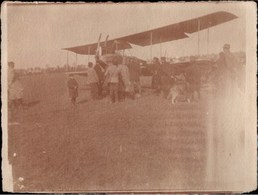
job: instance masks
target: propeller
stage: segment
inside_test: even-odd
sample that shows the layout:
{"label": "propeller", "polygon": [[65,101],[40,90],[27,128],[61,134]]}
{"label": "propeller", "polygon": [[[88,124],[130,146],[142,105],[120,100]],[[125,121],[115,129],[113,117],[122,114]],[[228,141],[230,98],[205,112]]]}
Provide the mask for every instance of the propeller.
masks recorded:
{"label": "propeller", "polygon": [[108,52],[107,42],[109,37],[109,35],[107,35],[106,38],[104,46],[105,50],[105,54],[109,53]]}
{"label": "propeller", "polygon": [[108,34],[106,37],[105,43],[105,47],[107,47],[107,43],[109,36]]}
{"label": "propeller", "polygon": [[102,55],[100,53],[101,47],[100,46],[100,42],[102,34],[101,32],[98,39],[98,42],[96,52],[96,56]]}

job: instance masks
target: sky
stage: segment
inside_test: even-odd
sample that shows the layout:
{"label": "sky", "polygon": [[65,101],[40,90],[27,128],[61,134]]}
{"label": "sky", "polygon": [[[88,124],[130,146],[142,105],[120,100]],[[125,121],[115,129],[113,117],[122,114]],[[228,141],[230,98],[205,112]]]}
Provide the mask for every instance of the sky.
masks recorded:
{"label": "sky", "polygon": [[[115,3],[103,4],[89,3],[85,4],[66,4],[62,3],[56,4],[24,4],[20,5],[10,4],[7,7],[7,53],[8,61],[14,61],[17,68],[21,68],[53,66],[63,66],[67,61],[67,51],[61,49],[71,47],[97,42],[100,33],[102,33],[102,40],[109,34],[109,39],[115,38],[160,27],[190,19],[219,11],[227,11],[239,17],[236,19],[209,29],[209,53],[219,53],[224,43],[229,43],[233,51],[245,51],[245,46],[246,13],[248,13],[248,7],[243,3],[212,3],[205,2],[201,3],[127,3],[119,4]],[[168,57],[176,57],[190,55],[194,55],[198,53],[198,33],[192,33],[190,37],[185,39],[154,45],[152,49],[152,56],[166,55]],[[150,58],[150,46],[145,47],[133,46],[133,48],[125,52],[129,55],[132,55],[146,60]],[[200,31],[200,54],[207,54],[207,30]],[[93,57],[82,55],[77,55],[77,64],[87,64],[88,60],[93,61]],[[75,63],[76,56],[73,52],[68,52],[70,65]]]}

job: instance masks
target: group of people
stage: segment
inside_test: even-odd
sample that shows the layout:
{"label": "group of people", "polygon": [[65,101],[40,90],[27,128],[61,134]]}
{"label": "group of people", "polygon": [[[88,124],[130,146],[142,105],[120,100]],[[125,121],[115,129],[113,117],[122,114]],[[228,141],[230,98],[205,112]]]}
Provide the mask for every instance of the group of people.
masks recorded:
{"label": "group of people", "polygon": [[[91,61],[88,65],[87,79],[92,99],[97,100],[109,95],[110,102],[115,103],[115,102],[124,101],[126,97],[134,98],[135,93],[141,94],[140,77],[140,70],[134,71],[132,67],[130,67],[130,62],[126,65],[120,62],[118,58],[113,58],[111,62],[106,65],[97,57],[95,66]],[[158,58],[154,58],[154,66],[152,74],[152,87],[154,88],[157,95],[162,94],[166,99],[174,98],[174,100],[179,99],[186,101],[200,100],[201,78],[200,71],[197,65],[195,66],[193,61],[193,68],[189,71],[183,71],[179,74],[167,69],[168,66],[165,59],[161,59],[161,63]],[[226,43],[223,47],[223,52],[219,53],[219,58],[214,64],[212,74],[215,75],[213,80],[215,84],[217,95],[223,98],[230,98],[231,94],[242,93],[245,85],[244,80],[244,67],[240,65],[234,55],[230,51],[230,45]],[[14,68],[15,66],[14,62],[8,62],[8,97],[10,107],[15,109],[20,108],[25,106],[23,99],[23,93],[24,89],[17,73],[16,75]],[[75,105],[78,94],[78,83],[72,74],[70,74],[67,84],[72,104]],[[136,66],[135,67],[140,68],[140,66]]]}
{"label": "group of people", "polygon": [[[160,62],[158,58],[154,58],[154,63],[152,83],[152,87],[154,88],[157,95],[162,94],[165,98],[170,99],[172,98],[172,102],[173,104],[176,100],[181,101],[186,101],[190,102],[195,101],[199,101],[201,97],[201,82],[202,74],[200,69],[193,59],[191,63],[189,70],[182,70],[178,73],[175,71],[167,70],[166,67],[169,67],[164,59]],[[215,85],[215,92],[217,96],[223,99],[228,98],[234,94],[238,93],[243,94],[244,86],[245,86],[244,77],[245,76],[244,69],[245,67],[241,65],[235,56],[231,53],[229,44],[224,44],[223,50],[219,55],[219,59],[211,63],[215,64],[212,66],[213,82]],[[205,75],[210,78],[210,75]]]}
{"label": "group of people", "polygon": [[[134,100],[135,91],[137,85],[138,87],[138,93],[140,93],[139,81],[136,79],[131,79],[132,75],[130,73],[128,66],[122,63],[120,63],[118,58],[113,58],[111,62],[107,65],[100,61],[97,57],[95,67],[92,62],[88,62],[87,79],[87,83],[90,87],[91,99],[96,100],[101,99],[107,95],[109,95],[110,103],[116,103],[120,101],[124,101],[128,97]],[[69,94],[73,105],[76,103],[76,99],[78,96],[78,83],[75,79],[72,73],[69,77],[67,85],[69,90]]]}
{"label": "group of people", "polygon": [[201,76],[199,73],[197,65],[194,64],[194,61],[192,66],[191,71],[185,71],[183,70],[178,73],[174,70],[169,69],[169,64],[165,61],[166,60],[161,58],[161,63],[160,63],[158,58],[155,57],[154,60],[153,74],[152,81],[152,87],[153,87],[155,91],[153,92],[157,95],[161,94],[164,98],[169,99],[173,98],[172,102],[174,103],[177,98],[177,101],[198,101],[200,98]]}

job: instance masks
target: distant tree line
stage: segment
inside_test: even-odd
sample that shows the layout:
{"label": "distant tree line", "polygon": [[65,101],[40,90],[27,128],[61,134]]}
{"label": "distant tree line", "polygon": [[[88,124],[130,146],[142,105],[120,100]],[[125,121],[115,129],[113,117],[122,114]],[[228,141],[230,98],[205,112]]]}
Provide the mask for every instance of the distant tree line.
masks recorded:
{"label": "distant tree line", "polygon": [[87,69],[87,66],[82,64],[83,65],[71,66],[67,65],[61,66],[56,66],[54,67],[47,65],[44,67],[36,67],[24,69],[16,69],[15,72],[20,75],[30,75],[54,73],[71,72],[78,71],[82,71]]}

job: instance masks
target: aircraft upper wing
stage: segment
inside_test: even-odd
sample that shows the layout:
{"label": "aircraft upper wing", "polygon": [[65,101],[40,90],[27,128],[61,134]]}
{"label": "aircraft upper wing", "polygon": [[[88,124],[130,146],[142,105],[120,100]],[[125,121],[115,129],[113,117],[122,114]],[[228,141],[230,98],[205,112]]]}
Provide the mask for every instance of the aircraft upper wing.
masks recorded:
{"label": "aircraft upper wing", "polygon": [[197,30],[202,30],[221,24],[237,18],[237,16],[227,12],[216,12],[211,14],[185,21],[173,24],[163,27],[131,35],[120,38],[118,40],[126,41],[137,45],[144,46],[165,42],[181,39],[189,37],[186,35],[192,33],[199,31]]}
{"label": "aircraft upper wing", "polygon": [[[117,50],[129,49],[131,47],[130,43],[141,46],[147,46],[152,44],[156,44],[180,39],[187,38],[189,34],[215,26],[232,20],[238,17],[228,12],[220,11],[222,12],[217,12],[196,18],[181,22],[154,29],[147,31],[130,35],[107,41],[107,45],[111,46],[117,41],[119,42]],[[76,47],[68,48],[64,49],[80,54],[87,54],[91,55],[95,54],[97,47],[97,43],[86,45]],[[99,43],[101,46],[105,44],[104,42]]]}

